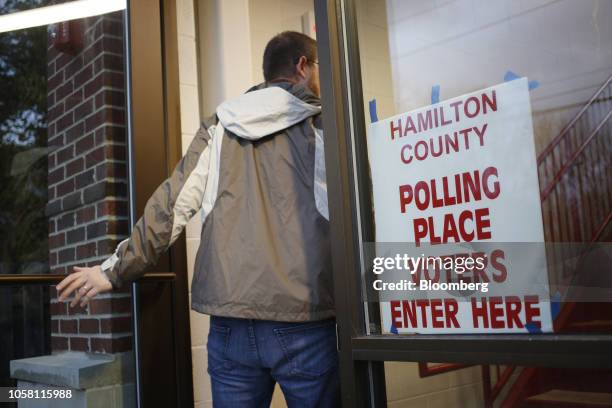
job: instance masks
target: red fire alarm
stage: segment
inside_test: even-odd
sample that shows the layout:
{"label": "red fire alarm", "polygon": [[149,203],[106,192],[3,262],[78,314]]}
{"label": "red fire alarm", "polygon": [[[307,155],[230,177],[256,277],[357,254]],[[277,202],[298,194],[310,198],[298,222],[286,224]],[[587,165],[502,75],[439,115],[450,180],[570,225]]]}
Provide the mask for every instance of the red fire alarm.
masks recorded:
{"label": "red fire alarm", "polygon": [[51,38],[53,47],[61,52],[68,53],[73,55],[77,53],[82,49],[83,41],[82,26],[80,20],[72,20],[58,23],[53,25],[51,29]]}

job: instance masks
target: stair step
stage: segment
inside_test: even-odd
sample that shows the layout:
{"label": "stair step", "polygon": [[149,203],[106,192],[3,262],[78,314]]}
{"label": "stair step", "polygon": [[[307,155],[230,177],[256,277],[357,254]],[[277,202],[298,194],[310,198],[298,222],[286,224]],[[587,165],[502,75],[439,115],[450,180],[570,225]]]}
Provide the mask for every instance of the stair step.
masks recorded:
{"label": "stair step", "polygon": [[568,390],[563,390],[553,389],[553,390],[527,398],[526,402],[531,406],[547,406],[570,407],[612,407],[612,393],[605,393],[587,392]]}
{"label": "stair step", "polygon": [[567,331],[577,331],[581,332],[590,331],[595,331],[608,332],[612,331],[612,320],[591,320],[593,321],[579,322],[575,322],[570,324]]}

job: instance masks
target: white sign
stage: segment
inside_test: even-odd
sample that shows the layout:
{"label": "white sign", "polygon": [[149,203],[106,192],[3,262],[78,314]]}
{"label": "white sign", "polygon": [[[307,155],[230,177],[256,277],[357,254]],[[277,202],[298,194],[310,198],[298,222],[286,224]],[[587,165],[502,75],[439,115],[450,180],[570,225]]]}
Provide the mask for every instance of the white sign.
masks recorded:
{"label": "white sign", "polygon": [[[552,331],[540,198],[527,78],[521,78],[376,122],[369,125],[368,150],[372,176],[377,248],[387,243],[414,243],[428,257],[447,244],[486,243],[492,250],[486,254],[485,270],[468,272],[453,278],[475,282],[489,282],[490,293],[474,292],[467,296],[434,289],[415,291],[412,297],[404,293],[395,301],[381,302],[384,331],[396,333],[470,333]],[[423,269],[403,276],[418,285],[422,279],[435,283],[446,282],[448,274]]]}

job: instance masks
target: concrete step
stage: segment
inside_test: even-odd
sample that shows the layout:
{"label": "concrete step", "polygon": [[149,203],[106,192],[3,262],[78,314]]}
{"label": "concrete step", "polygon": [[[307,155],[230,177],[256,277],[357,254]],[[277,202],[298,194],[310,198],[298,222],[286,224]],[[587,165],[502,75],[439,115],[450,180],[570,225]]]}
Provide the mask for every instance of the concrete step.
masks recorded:
{"label": "concrete step", "polygon": [[592,408],[612,407],[612,393],[587,392],[568,390],[553,389],[549,391],[527,398],[525,402],[527,407],[562,407],[566,408],[573,407],[594,407]]}

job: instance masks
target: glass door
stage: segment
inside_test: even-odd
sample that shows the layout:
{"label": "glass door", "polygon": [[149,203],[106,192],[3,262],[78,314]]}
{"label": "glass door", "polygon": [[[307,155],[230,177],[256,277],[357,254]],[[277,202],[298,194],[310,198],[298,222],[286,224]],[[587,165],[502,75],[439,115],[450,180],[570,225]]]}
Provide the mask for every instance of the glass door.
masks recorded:
{"label": "glass door", "polygon": [[58,302],[55,287],[75,266],[90,266],[101,263],[129,233],[151,192],[164,180],[181,156],[179,112],[167,111],[165,106],[178,106],[178,64],[175,1],[158,2],[156,7],[145,1],[82,2],[78,1],[8,1],[0,2],[0,244],[0,405],[15,406],[39,397],[56,399],[55,406],[70,405],[65,399],[77,400],[93,406],[132,407],[160,403],[170,406],[188,406],[193,404],[189,331],[189,314],[184,239],[179,240],[155,268],[134,284],[92,300],[87,307],[70,307],[69,302]]}
{"label": "glass door", "polygon": [[[87,308],[70,307],[68,302],[58,302],[54,286],[74,267],[99,263],[129,229],[128,160],[127,156],[128,116],[125,40],[126,24],[125,2],[111,2],[84,9],[80,2],[53,1],[2,1],[0,7],[0,204],[0,386],[18,388],[11,396],[4,387],[1,402],[16,407],[19,400],[32,399],[32,391],[47,392],[46,396],[55,399],[85,398],[92,402],[116,398],[124,407],[135,404],[135,392],[131,298],[129,290],[95,299]],[[65,375],[83,364],[90,364],[95,384],[78,375]],[[132,369],[121,372],[121,364]]]}
{"label": "glass door", "polygon": [[326,42],[320,57],[326,139],[326,156],[344,402],[345,406],[521,406],[525,404],[572,405],[580,401],[612,403],[612,389],[610,248],[612,211],[611,142],[612,33],[603,23],[612,10],[607,3],[572,1],[517,2],[344,0],[316,3],[319,40]]}

